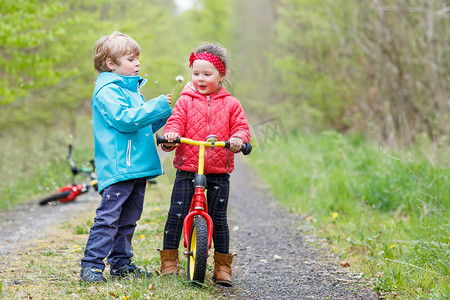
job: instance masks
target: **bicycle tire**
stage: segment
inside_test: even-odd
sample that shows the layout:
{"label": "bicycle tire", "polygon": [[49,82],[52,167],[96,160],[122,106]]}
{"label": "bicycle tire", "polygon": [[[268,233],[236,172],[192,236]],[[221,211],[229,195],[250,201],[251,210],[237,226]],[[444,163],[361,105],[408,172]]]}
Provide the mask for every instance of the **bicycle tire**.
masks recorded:
{"label": "bicycle tire", "polygon": [[204,282],[207,264],[208,252],[208,232],[206,220],[200,216],[195,217],[195,218],[191,228],[188,246],[187,275],[188,281],[195,284],[202,283]]}
{"label": "bicycle tire", "polygon": [[72,191],[65,191],[61,192],[55,193],[39,201],[39,205],[47,205],[47,204],[67,197],[70,196],[71,192]]}

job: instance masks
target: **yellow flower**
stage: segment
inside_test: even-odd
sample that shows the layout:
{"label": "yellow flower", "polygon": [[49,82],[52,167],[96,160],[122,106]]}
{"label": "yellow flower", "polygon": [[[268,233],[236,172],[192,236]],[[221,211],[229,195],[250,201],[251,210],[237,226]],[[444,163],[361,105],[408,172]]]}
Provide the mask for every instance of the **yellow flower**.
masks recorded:
{"label": "yellow flower", "polygon": [[154,225],[157,223],[153,221],[152,220],[151,224]]}
{"label": "yellow flower", "polygon": [[389,246],[389,250],[390,249],[397,247],[397,245],[395,244],[393,244]]}
{"label": "yellow flower", "polygon": [[337,219],[339,215],[338,214],[337,212],[333,212],[332,214],[332,218],[335,219]]}
{"label": "yellow flower", "polygon": [[159,211],[159,208],[155,208],[154,211]]}
{"label": "yellow flower", "polygon": [[145,239],[145,235],[143,234],[141,234],[140,237],[141,239]]}
{"label": "yellow flower", "polygon": [[129,300],[129,297],[127,296],[123,296],[122,299],[125,300]]}

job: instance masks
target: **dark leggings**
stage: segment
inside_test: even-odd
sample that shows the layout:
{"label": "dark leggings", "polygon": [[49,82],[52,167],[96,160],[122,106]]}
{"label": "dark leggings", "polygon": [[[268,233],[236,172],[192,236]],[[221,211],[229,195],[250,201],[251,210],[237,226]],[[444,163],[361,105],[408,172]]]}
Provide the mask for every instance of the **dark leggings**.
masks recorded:
{"label": "dark leggings", "polygon": [[[183,222],[185,217],[189,212],[191,201],[195,190],[192,181],[196,173],[177,170],[171,198],[171,203],[165,227],[163,250],[174,249],[178,249],[183,227]],[[225,254],[229,254],[229,230],[227,220],[227,209],[229,193],[229,174],[207,174],[207,194],[208,212],[212,219],[213,223],[213,240],[215,251]]]}

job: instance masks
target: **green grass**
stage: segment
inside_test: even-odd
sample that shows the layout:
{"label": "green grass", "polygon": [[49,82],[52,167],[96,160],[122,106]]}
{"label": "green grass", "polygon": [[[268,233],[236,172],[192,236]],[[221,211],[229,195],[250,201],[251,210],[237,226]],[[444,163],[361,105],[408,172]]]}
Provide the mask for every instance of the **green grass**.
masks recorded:
{"label": "green grass", "polygon": [[277,198],[292,212],[305,215],[341,256],[343,260],[350,261],[353,268],[364,272],[378,292],[403,299],[440,299],[450,296],[449,286],[450,216],[449,183],[450,169],[430,164],[419,152],[396,152],[371,144],[359,136],[346,136],[331,131],[315,135],[292,135],[287,142],[280,140],[264,145],[264,151],[255,150],[252,154],[252,162],[258,171],[269,184]]}

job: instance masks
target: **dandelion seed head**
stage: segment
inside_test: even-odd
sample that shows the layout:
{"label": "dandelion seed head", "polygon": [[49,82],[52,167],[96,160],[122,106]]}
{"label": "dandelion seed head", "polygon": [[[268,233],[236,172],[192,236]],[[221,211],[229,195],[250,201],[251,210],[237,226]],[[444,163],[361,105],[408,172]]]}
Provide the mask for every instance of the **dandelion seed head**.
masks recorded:
{"label": "dandelion seed head", "polygon": [[184,77],[180,75],[178,75],[175,79],[178,83],[182,83],[184,81]]}

